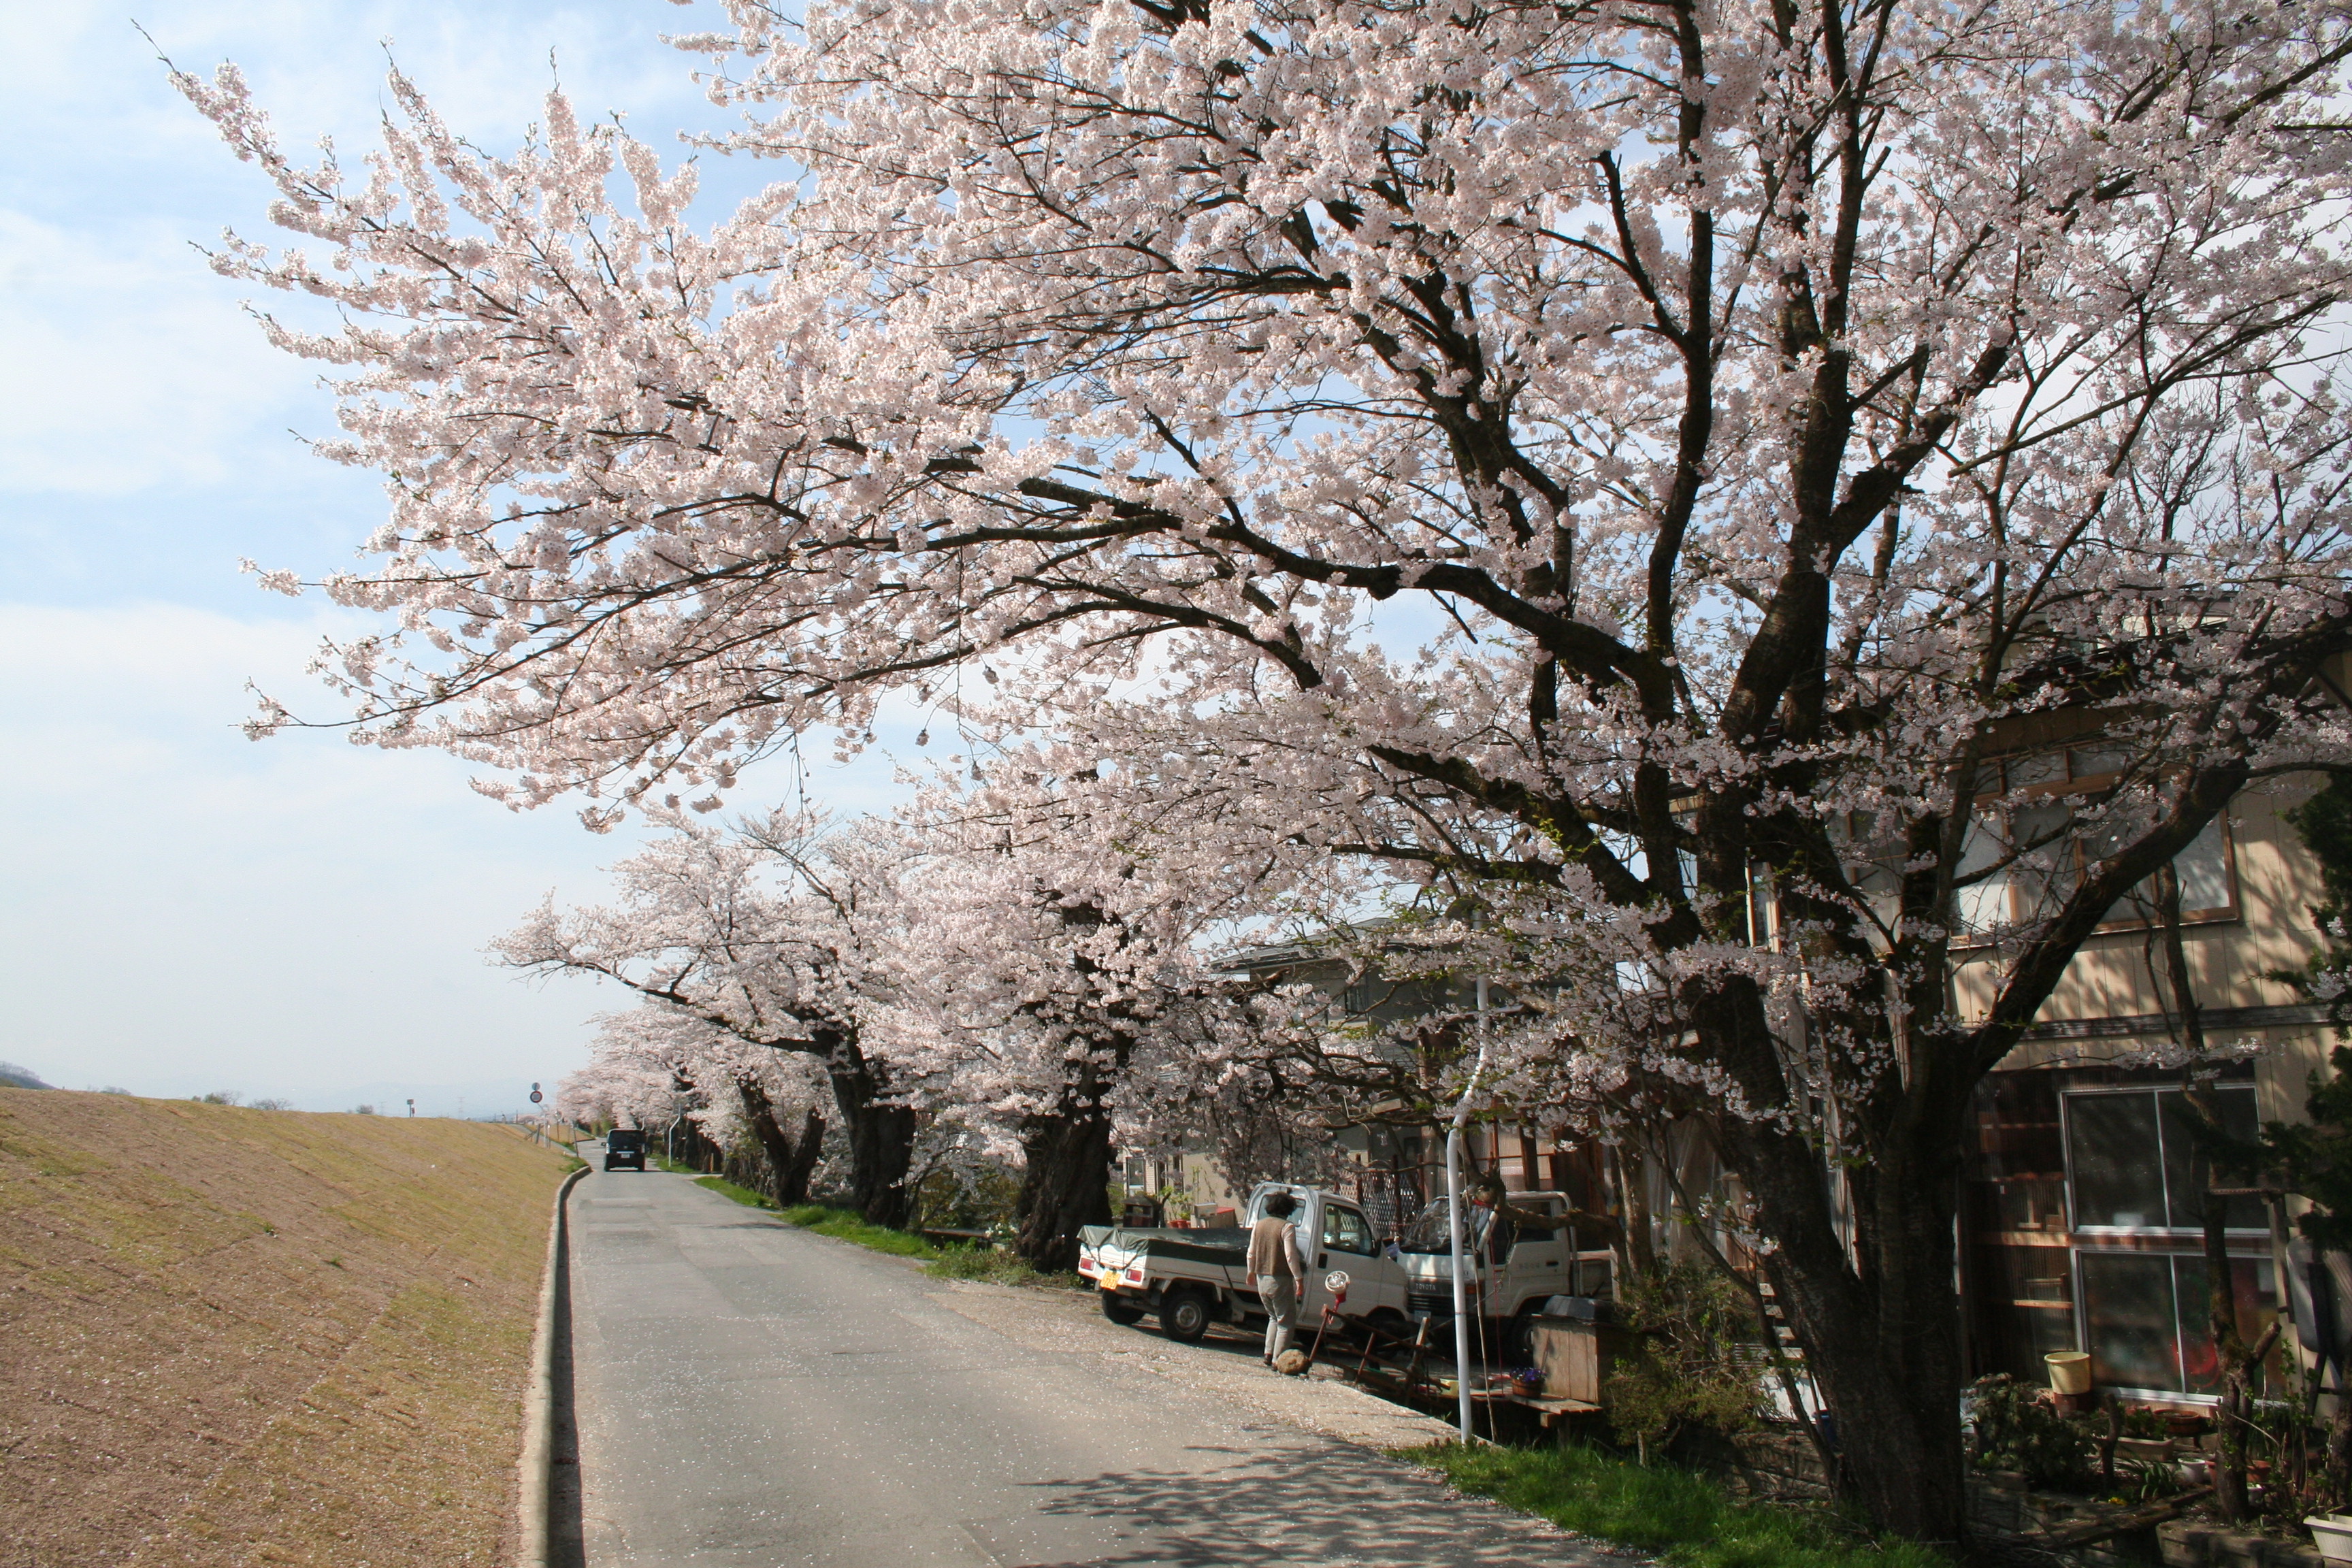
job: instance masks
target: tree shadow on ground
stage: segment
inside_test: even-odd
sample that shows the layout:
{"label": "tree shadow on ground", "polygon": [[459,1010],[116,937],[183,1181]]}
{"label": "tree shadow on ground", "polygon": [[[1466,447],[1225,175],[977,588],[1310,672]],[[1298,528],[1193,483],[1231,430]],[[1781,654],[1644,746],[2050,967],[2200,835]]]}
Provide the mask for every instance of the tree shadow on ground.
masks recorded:
{"label": "tree shadow on ground", "polygon": [[1197,1472],[1132,1471],[1035,1483],[1035,1520],[1000,1520],[974,1531],[1007,1568],[1086,1563],[1103,1568],[1523,1568],[1531,1563],[1622,1565],[1633,1558],[1490,1505],[1452,1496],[1426,1472],[1336,1444],[1252,1455],[1240,1463]]}

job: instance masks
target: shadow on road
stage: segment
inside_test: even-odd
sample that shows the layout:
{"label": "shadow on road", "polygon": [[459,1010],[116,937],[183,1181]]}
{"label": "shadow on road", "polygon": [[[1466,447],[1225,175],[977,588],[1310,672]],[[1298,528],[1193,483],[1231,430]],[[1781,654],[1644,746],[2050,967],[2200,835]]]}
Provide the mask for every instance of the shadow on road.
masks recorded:
{"label": "shadow on road", "polygon": [[[1409,1468],[1364,1463],[1358,1453],[1346,1464],[1322,1464],[1295,1451],[1287,1459],[1265,1458],[1208,1474],[1157,1471],[1112,1472],[1090,1478],[1035,1483],[1037,1521],[993,1521],[995,1540],[983,1541],[1003,1563],[1027,1568],[1082,1563],[1106,1568],[1225,1568],[1230,1565],[1349,1563],[1445,1568],[1522,1568],[1544,1527],[1500,1514],[1484,1518]],[[1592,1562],[1613,1554],[1557,1536],[1559,1563]]]}

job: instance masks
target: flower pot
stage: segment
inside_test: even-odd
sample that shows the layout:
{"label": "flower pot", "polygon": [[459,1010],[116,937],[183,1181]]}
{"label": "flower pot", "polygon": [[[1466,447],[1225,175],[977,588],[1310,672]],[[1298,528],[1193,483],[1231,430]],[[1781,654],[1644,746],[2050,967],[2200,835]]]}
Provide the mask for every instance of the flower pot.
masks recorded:
{"label": "flower pot", "polygon": [[2323,1556],[2330,1562],[2352,1563],[2352,1521],[2339,1515],[2306,1517],[2303,1521]]}
{"label": "flower pot", "polygon": [[2075,1395],[2088,1394],[2092,1387],[2092,1367],[2089,1353],[2078,1351],[2049,1352],[2044,1359],[2052,1389],[2056,1394]]}

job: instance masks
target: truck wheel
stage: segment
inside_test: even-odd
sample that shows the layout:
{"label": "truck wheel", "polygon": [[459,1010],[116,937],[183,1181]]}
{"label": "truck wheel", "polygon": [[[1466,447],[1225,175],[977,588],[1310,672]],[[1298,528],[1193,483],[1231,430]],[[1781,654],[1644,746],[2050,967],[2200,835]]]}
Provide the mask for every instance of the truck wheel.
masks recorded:
{"label": "truck wheel", "polygon": [[1139,1323],[1145,1315],[1145,1309],[1139,1305],[1124,1301],[1110,1292],[1100,1292],[1102,1314],[1111,1322],[1124,1326],[1132,1326]]}
{"label": "truck wheel", "polygon": [[1524,1307],[1504,1327],[1500,1340],[1507,1365],[1516,1368],[1532,1363],[1534,1357],[1533,1335],[1536,1318],[1540,1315],[1542,1302],[1534,1302]]}
{"label": "truck wheel", "polygon": [[1170,1339],[1184,1343],[1198,1343],[1204,1338],[1211,1320],[1211,1302],[1205,1292],[1188,1289],[1176,1290],[1164,1295],[1159,1315],[1160,1330]]}

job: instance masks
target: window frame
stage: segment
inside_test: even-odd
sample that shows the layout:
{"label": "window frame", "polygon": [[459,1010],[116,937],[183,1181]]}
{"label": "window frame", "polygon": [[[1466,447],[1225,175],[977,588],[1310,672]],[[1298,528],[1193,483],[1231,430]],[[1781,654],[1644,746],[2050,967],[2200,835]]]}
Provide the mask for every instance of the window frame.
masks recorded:
{"label": "window frame", "polygon": [[[2091,1348],[2091,1294],[2084,1266],[2087,1258],[2103,1256],[2162,1260],[2170,1300],[2174,1358],[2182,1387],[2173,1390],[2133,1384],[2100,1384],[2104,1391],[2119,1396],[2208,1405],[2220,1403],[2219,1392],[2202,1392],[2188,1387],[2189,1327],[2181,1302],[2179,1265],[2183,1260],[2204,1266],[2204,1255],[2175,1246],[2137,1248],[2074,1246],[2069,1247],[2069,1267],[2073,1280],[2076,1345]],[[2257,1300],[2264,1294],[2264,1275],[2269,1273],[2268,1296],[2273,1315],[2280,1313],[2279,1281],[2272,1258],[2249,1253],[2229,1253],[2228,1266],[2246,1265],[2252,1269]]]}
{"label": "window frame", "polygon": [[[2064,1193],[2069,1236],[2096,1240],[2142,1237],[2163,1239],[2169,1246],[2172,1238],[2201,1237],[2201,1226],[2172,1225],[2173,1203],[2169,1186],[2169,1162],[2166,1156],[2166,1126],[2161,1096],[2167,1092],[2182,1092],[2172,1085],[2141,1083],[2070,1088],[2059,1089],[2061,1152],[2063,1162]],[[2131,1226],[2084,1224],[2077,1207],[2073,1101],[2094,1096],[2117,1097],[2131,1094],[2145,1094],[2156,1101],[2156,1166],[2165,1224]],[[2268,1238],[2268,1225],[2251,1226],[2224,1226],[2224,1236]],[[2258,1095],[2257,1087],[2250,1082],[2214,1083],[2215,1092]],[[2254,1104],[2259,1117],[2259,1098]]]}
{"label": "window frame", "polygon": [[[2014,825],[2018,813],[2038,802],[2095,794],[2113,784],[2121,770],[2076,773],[2075,759],[2097,747],[2063,745],[2047,750],[2014,752],[1990,760],[1982,765],[1996,777],[1996,787],[1979,792],[1971,802],[1971,832],[1979,825],[2004,850],[2014,848]],[[2224,904],[2182,908],[2183,925],[2221,924],[2242,920],[2243,911],[2230,808],[2226,805],[2207,826],[2218,836]],[[1996,946],[2000,930],[2021,922],[2020,890],[2014,862],[2000,873],[1999,885],[2005,903],[2005,916],[1983,929],[1967,926],[1956,919],[1955,949]],[[2153,910],[2102,920],[2094,934],[2146,930],[2157,922]],[[2056,760],[2060,776],[2011,785],[2009,782],[2022,763]],[[2065,846],[2074,858],[2073,874],[2079,883],[2088,866],[2081,839],[2077,837]],[[1982,882],[1955,891],[1959,900],[1985,886]],[[2114,908],[2128,908],[2132,895],[2127,893]]]}

